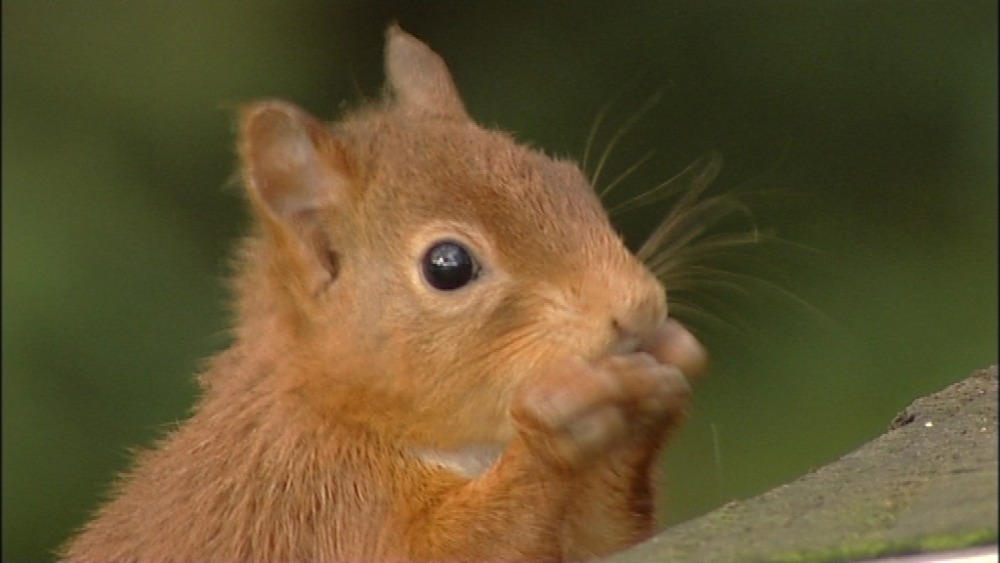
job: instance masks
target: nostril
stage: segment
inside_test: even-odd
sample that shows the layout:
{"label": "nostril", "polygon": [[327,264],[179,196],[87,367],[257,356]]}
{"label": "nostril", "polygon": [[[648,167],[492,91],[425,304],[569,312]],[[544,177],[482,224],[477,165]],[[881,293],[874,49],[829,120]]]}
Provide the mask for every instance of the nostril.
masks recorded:
{"label": "nostril", "polygon": [[640,335],[656,329],[666,320],[667,309],[664,296],[661,292],[646,295],[639,299],[629,300],[613,318],[612,323],[616,331],[627,334]]}
{"label": "nostril", "polygon": [[615,353],[622,354],[627,354],[636,352],[642,343],[642,339],[638,335],[622,326],[618,319],[612,319],[612,327],[616,336]]}
{"label": "nostril", "polygon": [[613,339],[613,349],[619,353],[632,353],[638,351],[645,340],[665,322],[667,314],[665,290],[659,280],[647,272],[642,273],[624,283],[619,282],[615,292],[616,296],[611,302],[605,301],[611,308],[605,309],[610,326],[609,334]]}

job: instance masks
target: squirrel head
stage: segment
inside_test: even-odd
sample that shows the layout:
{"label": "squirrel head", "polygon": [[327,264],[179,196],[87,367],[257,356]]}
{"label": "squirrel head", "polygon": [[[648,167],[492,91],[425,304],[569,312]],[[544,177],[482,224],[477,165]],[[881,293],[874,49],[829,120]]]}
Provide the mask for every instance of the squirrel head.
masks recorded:
{"label": "squirrel head", "polygon": [[617,352],[634,350],[644,336],[661,325],[667,316],[663,285],[623,246],[594,191],[577,166],[516,143],[508,134],[480,127],[469,118],[444,61],[420,41],[393,25],[387,32],[386,53],[387,94],[381,102],[360,109],[329,126],[288,103],[270,100],[250,105],[242,111],[239,142],[243,179],[258,228],[247,244],[240,281],[240,339],[246,348],[271,353],[270,369],[289,394],[304,399],[323,416],[376,427],[416,444],[435,447],[504,442],[513,434],[507,408],[515,388],[535,374],[574,355],[590,361]]}

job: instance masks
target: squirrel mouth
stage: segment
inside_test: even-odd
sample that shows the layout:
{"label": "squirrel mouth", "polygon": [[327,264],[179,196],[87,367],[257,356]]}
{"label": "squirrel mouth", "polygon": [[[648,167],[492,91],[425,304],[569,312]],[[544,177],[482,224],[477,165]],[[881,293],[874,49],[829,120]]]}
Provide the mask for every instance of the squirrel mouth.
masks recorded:
{"label": "squirrel mouth", "polygon": [[473,479],[485,473],[499,458],[503,451],[504,446],[496,444],[475,444],[453,449],[419,448],[413,448],[410,452],[423,462],[431,466],[446,469],[469,479]]}
{"label": "squirrel mouth", "polygon": [[639,350],[642,342],[638,336],[632,335],[622,335],[613,348],[613,354],[629,354],[634,353]]}

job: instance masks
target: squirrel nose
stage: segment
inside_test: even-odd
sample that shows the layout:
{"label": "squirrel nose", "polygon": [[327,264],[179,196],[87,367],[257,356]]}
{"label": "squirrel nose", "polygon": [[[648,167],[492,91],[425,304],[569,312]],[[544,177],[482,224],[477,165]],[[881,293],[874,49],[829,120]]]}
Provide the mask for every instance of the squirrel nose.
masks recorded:
{"label": "squirrel nose", "polygon": [[619,341],[617,348],[621,351],[633,351],[639,347],[643,337],[660,327],[666,319],[667,309],[665,291],[662,285],[651,274],[647,274],[642,282],[631,288],[623,294],[611,318],[611,322]]}

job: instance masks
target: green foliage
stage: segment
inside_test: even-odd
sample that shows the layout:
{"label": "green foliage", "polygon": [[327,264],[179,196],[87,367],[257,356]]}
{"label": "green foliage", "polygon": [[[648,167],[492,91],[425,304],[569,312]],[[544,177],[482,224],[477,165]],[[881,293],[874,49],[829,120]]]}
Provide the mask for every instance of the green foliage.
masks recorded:
{"label": "green foliage", "polygon": [[[43,559],[84,520],[128,458],[127,448],[150,443],[164,427],[186,416],[196,390],[192,379],[202,359],[226,345],[226,255],[246,223],[238,189],[223,188],[233,169],[231,126],[234,106],[261,97],[283,97],[327,118],[379,91],[382,30],[394,18],[445,56],[473,115],[560,155],[581,158],[592,120],[603,105],[615,101],[593,148],[596,153],[651,93],[662,92],[662,102],[640,120],[607,160],[606,183],[654,148],[657,155],[615,189],[626,195],[658,184],[713,148],[727,161],[714,190],[745,192],[759,226],[775,229],[779,238],[817,250],[798,252],[764,245],[749,259],[750,273],[792,291],[822,315],[765,285],[747,281],[739,291],[707,292],[700,304],[728,325],[691,319],[713,353],[715,372],[698,390],[693,421],[667,455],[667,517],[673,522],[769,488],[834,458],[879,432],[908,401],[997,360],[997,42],[995,2],[789,2],[537,3],[388,3],[233,0],[193,3],[4,1],[3,7],[3,560]],[[625,237],[640,241],[650,216]]]}

